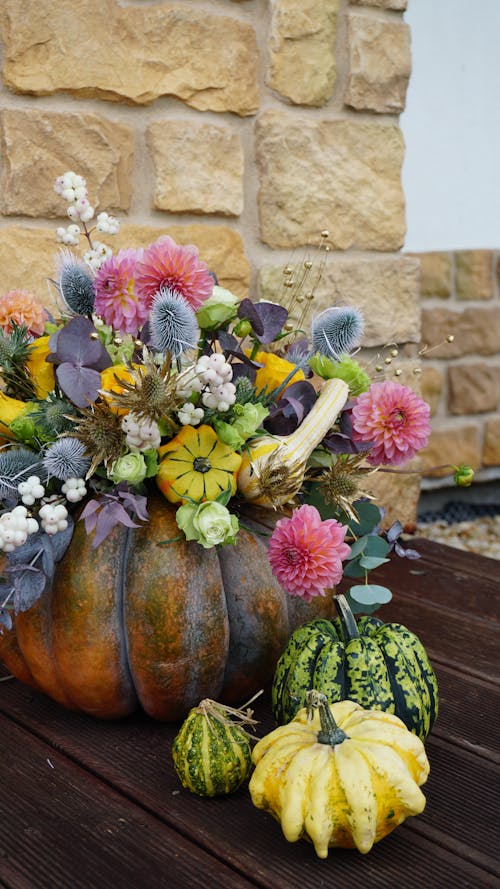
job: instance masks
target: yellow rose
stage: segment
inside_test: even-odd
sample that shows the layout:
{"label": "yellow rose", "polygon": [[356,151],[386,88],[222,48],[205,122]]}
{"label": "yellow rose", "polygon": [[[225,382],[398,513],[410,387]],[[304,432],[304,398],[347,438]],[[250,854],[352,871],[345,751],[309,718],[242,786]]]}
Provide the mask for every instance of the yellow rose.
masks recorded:
{"label": "yellow rose", "polygon": [[26,409],[27,403],[10,397],[0,391],[0,439],[0,444],[5,444],[7,440],[11,440],[12,436],[8,439],[4,438],[1,433],[7,431],[6,428],[14,419]]}
{"label": "yellow rose", "polygon": [[[258,352],[254,357],[255,361],[265,365],[257,371],[255,382],[255,386],[258,393],[266,387],[268,394],[282,384],[285,379],[293,370],[295,365],[269,352]],[[305,379],[304,373],[301,369],[297,368],[295,373],[288,382],[286,388],[291,384]]]}
{"label": "yellow rose", "polygon": [[47,362],[46,359],[50,352],[49,345],[49,334],[36,339],[29,347],[29,357],[27,362],[27,366],[36,386],[36,397],[44,399],[54,388],[55,382],[53,365]]}
{"label": "yellow rose", "polygon": [[[124,390],[115,377],[133,384],[134,378],[126,364],[115,364],[101,371],[101,389],[119,394],[123,393]],[[104,396],[109,403],[113,412],[122,415],[127,414],[126,410],[118,408],[114,405],[111,396]]]}

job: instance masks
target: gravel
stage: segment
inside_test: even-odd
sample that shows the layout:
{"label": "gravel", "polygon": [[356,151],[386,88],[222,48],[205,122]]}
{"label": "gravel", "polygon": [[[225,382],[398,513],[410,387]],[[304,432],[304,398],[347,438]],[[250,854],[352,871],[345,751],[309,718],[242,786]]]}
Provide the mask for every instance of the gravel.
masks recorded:
{"label": "gravel", "polygon": [[474,552],[481,555],[500,560],[500,515],[485,515],[478,518],[449,523],[444,518],[428,522],[418,521],[416,535],[459,549]]}

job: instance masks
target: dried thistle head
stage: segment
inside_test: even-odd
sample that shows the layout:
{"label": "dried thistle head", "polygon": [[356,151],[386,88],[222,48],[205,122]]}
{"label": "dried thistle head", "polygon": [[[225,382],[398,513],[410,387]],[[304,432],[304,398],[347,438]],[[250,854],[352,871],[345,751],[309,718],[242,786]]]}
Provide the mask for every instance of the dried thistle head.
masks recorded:
{"label": "dried thistle head", "polygon": [[145,419],[156,422],[161,419],[167,419],[175,426],[170,416],[180,408],[182,401],[176,393],[176,378],[171,372],[171,364],[169,360],[160,368],[154,361],[148,350],[144,347],[143,358],[141,365],[129,364],[128,369],[132,380],[127,380],[120,378],[118,382],[123,391],[119,393],[115,392],[107,393],[111,398],[112,404],[121,410],[134,413],[138,419]]}
{"label": "dried thistle head", "polygon": [[267,500],[275,510],[283,505],[292,501],[300,491],[304,480],[306,465],[304,461],[298,460],[288,463],[284,458],[283,449],[279,447],[266,457],[265,461],[259,466],[254,466],[254,471],[258,481],[259,492],[258,497]]}
{"label": "dried thistle head", "polygon": [[75,424],[71,435],[84,445],[86,454],[92,461],[87,475],[87,479],[95,472],[100,463],[104,464],[107,469],[114,461],[120,457],[125,446],[125,434],[121,426],[121,417],[111,409],[107,402],[103,401],[92,405],[87,409],[81,410],[79,417],[73,418]]}
{"label": "dried thistle head", "polygon": [[356,455],[333,455],[332,460],[332,465],[317,478],[325,501],[336,508],[341,508],[352,520],[357,520],[357,514],[351,503],[362,497],[372,499],[371,495],[362,489],[363,476],[372,471],[361,466],[364,459],[363,453]]}

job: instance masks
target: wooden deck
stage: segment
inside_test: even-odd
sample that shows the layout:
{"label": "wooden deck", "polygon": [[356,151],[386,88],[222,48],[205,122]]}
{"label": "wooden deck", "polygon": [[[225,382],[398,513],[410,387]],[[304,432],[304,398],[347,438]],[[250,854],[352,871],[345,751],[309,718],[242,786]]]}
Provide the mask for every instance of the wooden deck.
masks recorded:
{"label": "wooden deck", "polygon": [[[178,727],[155,723],[142,715],[115,723],[105,723],[68,712],[13,680],[0,683],[0,886],[12,889],[121,889],[133,887],[176,889],[256,889],[393,887],[436,889],[500,887],[500,752],[499,733],[500,711],[500,563],[420,540],[421,561],[403,562],[378,570],[394,591],[395,601],[379,612],[384,620],[397,620],[413,629],[426,645],[438,675],[441,703],[440,716],[427,746],[432,773],[426,786],[427,806],[424,814],[405,823],[363,857],[355,851],[331,850],[328,860],[320,862],[309,843],[287,844],[276,821],[252,807],[246,786],[233,796],[215,800],[200,800],[182,789],[173,770],[169,747]],[[267,696],[254,704],[260,735],[272,727]]]}

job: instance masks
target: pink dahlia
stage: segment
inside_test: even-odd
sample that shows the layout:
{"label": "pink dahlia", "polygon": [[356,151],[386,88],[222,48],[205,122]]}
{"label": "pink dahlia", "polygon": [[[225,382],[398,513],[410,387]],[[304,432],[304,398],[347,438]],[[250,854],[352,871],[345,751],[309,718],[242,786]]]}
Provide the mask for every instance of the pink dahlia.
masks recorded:
{"label": "pink dahlia", "polygon": [[95,295],[94,310],[105,322],[113,327],[115,331],[136,335],[147,319],[149,311],[145,300],[138,295],[135,278],[136,268],[143,254],[142,248],[136,250],[131,248],[118,251],[118,255],[109,257],[97,272],[94,283]]}
{"label": "pink dahlia", "polygon": [[411,389],[395,382],[386,381],[372,384],[369,390],[359,396],[352,410],[352,422],[355,441],[374,442],[366,461],[373,465],[397,465],[407,462],[422,448],[426,446],[431,429],[429,422],[430,406]]}
{"label": "pink dahlia", "polygon": [[6,333],[12,332],[12,320],[19,325],[25,325],[31,334],[39,336],[43,334],[45,323],[48,317],[44,309],[35,296],[27,291],[14,289],[0,297],[0,328]]}
{"label": "pink dahlia", "polygon": [[350,553],[350,548],[344,541],[347,528],[334,519],[322,520],[317,509],[309,505],[304,505],[294,511],[290,519],[281,519],[277,522],[269,543],[269,559],[273,573],[283,588],[292,595],[301,597],[308,601],[318,595],[324,596],[327,589],[332,587],[340,581],[343,572],[342,560],[347,558]]}
{"label": "pink dahlia", "polygon": [[200,260],[197,248],[191,245],[185,246],[179,245],[168,236],[162,236],[145,250],[143,258],[138,264],[136,274],[136,289],[141,298],[150,308],[153,297],[161,289],[175,291],[184,297],[187,303],[196,311],[212,293],[214,282],[205,263]]}

